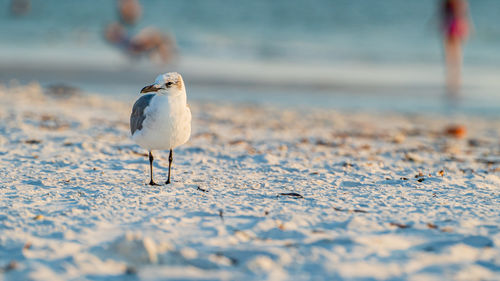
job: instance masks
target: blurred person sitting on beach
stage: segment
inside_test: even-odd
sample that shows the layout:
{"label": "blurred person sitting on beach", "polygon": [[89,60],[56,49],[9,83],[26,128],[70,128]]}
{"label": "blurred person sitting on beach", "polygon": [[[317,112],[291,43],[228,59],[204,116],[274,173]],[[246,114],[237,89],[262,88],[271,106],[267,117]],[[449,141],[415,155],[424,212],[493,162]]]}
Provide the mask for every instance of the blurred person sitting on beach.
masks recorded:
{"label": "blurred person sitting on beach", "polygon": [[446,83],[448,94],[452,95],[456,95],[460,89],[461,83],[462,51],[462,44],[467,39],[469,32],[469,28],[468,9],[466,0],[443,0],[441,4],[441,28],[443,33],[446,69]]}
{"label": "blurred person sitting on beach", "polygon": [[151,60],[162,64],[166,64],[174,57],[175,51],[175,43],[172,38],[153,27],[147,27],[143,29],[138,33],[132,36],[129,32],[126,27],[134,25],[141,18],[142,10],[140,3],[136,0],[118,0],[117,6],[120,22],[111,23],[106,27],[105,34],[106,40],[113,45],[123,50],[130,56],[136,58],[148,53]]}
{"label": "blurred person sitting on beach", "polygon": [[129,55],[136,58],[142,56],[140,55],[148,54],[151,60],[157,62],[165,64],[169,62],[173,57],[175,53],[175,43],[172,39],[155,28],[151,27],[147,27],[143,29],[137,34],[133,36],[130,36],[124,26],[118,23],[112,23],[106,28],[105,35],[107,41],[125,51]]}

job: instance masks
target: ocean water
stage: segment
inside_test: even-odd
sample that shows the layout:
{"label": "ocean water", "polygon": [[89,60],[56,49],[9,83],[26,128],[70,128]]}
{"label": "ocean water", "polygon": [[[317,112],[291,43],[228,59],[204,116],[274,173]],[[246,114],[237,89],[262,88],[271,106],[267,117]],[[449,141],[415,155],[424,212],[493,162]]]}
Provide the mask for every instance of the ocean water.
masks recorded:
{"label": "ocean water", "polygon": [[[149,0],[140,2],[143,6],[143,17],[134,29],[152,25],[174,35],[182,53],[188,55],[231,57],[243,57],[255,59],[313,60],[348,61],[392,62],[423,61],[431,62],[441,59],[438,28],[438,0],[407,1],[391,0],[376,1],[356,0],[317,0],[307,1],[285,0],[225,1],[219,0],[207,1],[201,0],[175,1]],[[3,48],[33,48],[33,53],[38,48],[86,48],[99,53],[110,47],[102,41],[102,30],[106,24],[116,20],[115,1],[89,0],[85,1],[31,0],[31,9],[26,15],[17,17],[9,14],[10,0],[0,0],[0,44]],[[466,63],[500,64],[500,25],[498,18],[500,11],[500,2],[495,0],[470,1],[470,13],[475,29],[467,48]]]}
{"label": "ocean water", "polygon": [[[310,93],[317,92],[327,96],[352,93],[368,95],[374,93],[393,97],[400,93],[404,97],[411,95],[433,96],[443,93],[443,58],[440,35],[437,0],[404,1],[396,0],[371,1],[361,0],[313,0],[309,1],[283,0],[228,1],[216,0],[165,1],[157,0],[141,1],[143,8],[142,20],[131,29],[137,31],[147,26],[154,26],[173,36],[178,46],[179,59],[169,66],[151,65],[147,59],[131,60],[118,50],[103,40],[103,31],[106,25],[117,20],[115,1],[92,0],[80,1],[32,0],[30,12],[20,17],[10,14],[10,0],[0,0],[0,82],[16,79],[22,82],[36,80],[45,83],[68,82],[94,91],[110,93],[135,91],[138,83],[151,80],[154,73],[179,69],[203,96],[203,86],[212,88],[206,92],[215,92],[222,87],[245,101],[255,90],[276,94],[294,90],[305,97]],[[490,99],[496,102],[500,87],[500,21],[500,0],[482,0],[469,2],[473,33],[464,50],[464,94],[470,100],[491,105]],[[222,100],[226,94],[220,96],[206,94]],[[244,90],[238,91],[238,86],[243,86]]]}

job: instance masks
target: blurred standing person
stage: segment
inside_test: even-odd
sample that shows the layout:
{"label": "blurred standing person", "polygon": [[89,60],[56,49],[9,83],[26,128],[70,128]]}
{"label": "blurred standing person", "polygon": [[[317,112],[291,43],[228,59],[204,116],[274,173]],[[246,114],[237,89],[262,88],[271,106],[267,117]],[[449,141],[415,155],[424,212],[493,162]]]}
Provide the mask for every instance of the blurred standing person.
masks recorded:
{"label": "blurred standing person", "polygon": [[462,45],[467,38],[469,33],[469,25],[468,8],[466,0],[443,0],[441,5],[441,24],[444,40],[444,46],[446,69],[446,83],[448,94],[454,96],[458,94],[461,86],[462,51]]}

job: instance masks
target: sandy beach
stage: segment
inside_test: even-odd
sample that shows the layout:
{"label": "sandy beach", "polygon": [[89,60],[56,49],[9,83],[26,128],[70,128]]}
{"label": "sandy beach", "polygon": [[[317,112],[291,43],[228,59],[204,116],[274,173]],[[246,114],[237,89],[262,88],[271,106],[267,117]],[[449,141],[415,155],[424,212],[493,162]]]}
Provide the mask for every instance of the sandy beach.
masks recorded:
{"label": "sandy beach", "polygon": [[[0,280],[187,280],[401,280],[500,280],[500,121],[483,117],[419,114],[352,112],[321,109],[312,110],[240,104],[190,102],[193,118],[193,131],[190,141],[174,151],[173,185],[148,186],[148,164],[146,152],[130,140],[128,119],[135,96],[118,100],[89,93],[50,90],[34,84],[0,86],[0,246]],[[155,177],[161,182],[166,178],[168,151],[156,152]],[[464,125],[467,131],[446,132],[446,128],[454,124]]]}

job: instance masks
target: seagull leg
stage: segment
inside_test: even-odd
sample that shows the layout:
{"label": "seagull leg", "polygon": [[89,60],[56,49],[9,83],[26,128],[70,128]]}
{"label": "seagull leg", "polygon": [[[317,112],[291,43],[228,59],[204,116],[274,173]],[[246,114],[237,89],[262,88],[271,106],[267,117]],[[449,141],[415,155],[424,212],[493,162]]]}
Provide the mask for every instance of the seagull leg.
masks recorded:
{"label": "seagull leg", "polygon": [[153,161],[154,159],[152,154],[150,150],[149,152],[149,156],[150,168],[150,181],[149,185],[159,185],[157,184],[153,181]]}
{"label": "seagull leg", "polygon": [[171,169],[171,165],[173,160],[173,151],[174,150],[170,149],[169,160],[168,178],[166,182],[166,184],[170,184]]}

